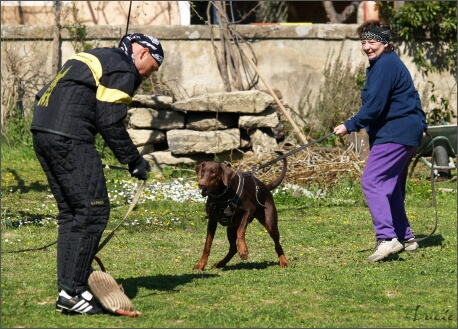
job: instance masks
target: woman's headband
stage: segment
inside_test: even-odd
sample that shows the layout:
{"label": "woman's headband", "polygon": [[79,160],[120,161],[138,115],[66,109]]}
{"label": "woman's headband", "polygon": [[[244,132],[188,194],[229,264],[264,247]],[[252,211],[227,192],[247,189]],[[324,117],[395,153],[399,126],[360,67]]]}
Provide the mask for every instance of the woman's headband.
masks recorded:
{"label": "woman's headband", "polygon": [[362,33],[361,32],[360,39],[363,40],[372,40],[386,44],[388,44],[390,41],[391,32],[389,28],[373,28],[371,29],[366,31]]}

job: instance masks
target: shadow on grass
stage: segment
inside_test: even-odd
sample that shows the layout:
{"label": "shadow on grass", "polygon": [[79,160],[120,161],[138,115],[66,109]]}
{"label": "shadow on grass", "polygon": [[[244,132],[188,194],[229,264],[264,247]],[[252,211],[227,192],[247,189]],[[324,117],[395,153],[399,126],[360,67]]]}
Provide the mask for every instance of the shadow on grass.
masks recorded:
{"label": "shadow on grass", "polygon": [[[124,279],[117,279],[118,284],[122,285],[124,292],[129,298],[133,298],[137,295],[139,286],[151,290],[156,290],[170,292],[180,292],[175,288],[189,283],[196,279],[200,280],[218,277],[219,275],[204,271],[202,272],[196,272],[196,274],[170,275],[161,275],[141,277],[135,277]],[[255,270],[265,269],[272,266],[279,266],[277,262],[266,261],[262,262],[243,262],[232,265],[227,265],[220,270],[226,271],[233,270]]]}
{"label": "shadow on grass", "polygon": [[385,258],[379,261],[378,262],[378,263],[382,263],[396,261],[405,261],[405,259],[399,257],[399,254],[393,254],[389,255]]}
{"label": "shadow on grass", "polygon": [[262,262],[240,262],[236,264],[232,265],[226,265],[224,268],[220,269],[224,271],[235,270],[254,270],[252,269],[258,270],[265,269],[272,266],[279,266],[278,262],[268,261],[264,261]]}
{"label": "shadow on grass", "polygon": [[[346,203],[325,203],[317,205],[303,206],[277,206],[277,212],[280,218],[283,212],[284,213],[296,212],[299,216],[308,216],[311,209],[316,209],[321,207],[330,209],[335,208],[344,209],[348,208],[351,209],[357,206],[362,206],[358,202]],[[290,221],[295,220],[294,218],[290,219],[283,219],[282,217],[282,221]]]}
{"label": "shadow on grass", "polygon": [[34,225],[42,227],[44,225],[50,223],[54,225],[55,216],[46,215],[27,212],[22,210],[14,212],[10,209],[6,209],[2,215],[3,216],[2,220],[3,222],[4,228],[17,229],[26,225]]}
{"label": "shadow on grass", "polygon": [[31,191],[42,192],[47,191],[48,187],[48,185],[46,184],[42,184],[37,181],[30,183],[30,185],[26,185],[25,180],[20,176],[16,170],[11,169],[7,169],[7,171],[11,173],[13,175],[14,179],[17,183],[17,185],[15,186],[11,186],[11,189],[13,193],[19,192],[22,193],[27,193]]}
{"label": "shadow on grass", "polygon": [[[418,248],[425,248],[437,246],[442,246],[444,239],[441,234],[437,234],[439,235],[433,235],[428,238],[424,240],[419,242],[420,247]],[[419,235],[414,237],[418,238],[421,238],[427,236],[425,235]]]}
{"label": "shadow on grass", "polygon": [[133,298],[137,295],[139,286],[145,288],[149,290],[156,290],[170,292],[174,291],[179,292],[176,287],[184,285],[191,282],[196,279],[205,279],[219,276],[216,274],[208,274],[204,272],[200,272],[195,274],[171,275],[162,275],[139,277],[135,277],[124,279],[118,279],[117,282],[123,286],[124,292],[129,298]]}

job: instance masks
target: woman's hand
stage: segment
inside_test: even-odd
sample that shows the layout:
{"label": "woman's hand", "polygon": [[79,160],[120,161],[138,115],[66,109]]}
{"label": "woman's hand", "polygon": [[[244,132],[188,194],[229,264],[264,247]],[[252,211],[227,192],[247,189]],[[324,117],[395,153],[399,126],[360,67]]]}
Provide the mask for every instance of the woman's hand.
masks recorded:
{"label": "woman's hand", "polygon": [[334,134],[338,136],[343,136],[349,133],[348,132],[348,131],[346,127],[344,127],[346,126],[342,124],[334,128]]}

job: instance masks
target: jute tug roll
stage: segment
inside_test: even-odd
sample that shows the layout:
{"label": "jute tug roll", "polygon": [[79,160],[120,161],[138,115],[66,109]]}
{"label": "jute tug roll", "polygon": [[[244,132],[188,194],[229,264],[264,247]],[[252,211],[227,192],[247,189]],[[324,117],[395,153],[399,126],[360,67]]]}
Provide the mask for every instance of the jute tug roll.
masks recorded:
{"label": "jute tug roll", "polygon": [[124,293],[122,288],[111,275],[103,271],[94,270],[89,276],[88,283],[89,287],[93,294],[100,302],[106,310],[115,314],[132,317],[137,317],[143,314],[137,311],[136,311],[131,301]]}

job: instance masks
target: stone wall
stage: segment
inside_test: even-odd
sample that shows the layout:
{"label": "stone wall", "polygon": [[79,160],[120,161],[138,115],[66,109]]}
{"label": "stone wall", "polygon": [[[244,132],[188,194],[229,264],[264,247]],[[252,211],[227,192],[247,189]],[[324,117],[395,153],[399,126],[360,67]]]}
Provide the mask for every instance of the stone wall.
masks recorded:
{"label": "stone wall", "polygon": [[[279,106],[268,92],[251,90],[222,93],[210,93],[175,102],[171,97],[160,95],[135,95],[128,112],[127,125],[129,134],[142,155],[156,165],[192,164],[204,160],[238,158],[247,152],[259,156],[275,152],[278,148],[278,142],[284,138],[283,126]],[[281,99],[280,91],[276,91],[276,96]]]}
{"label": "stone wall", "polygon": [[[129,32],[139,32],[154,35],[160,39],[165,52],[165,60],[157,73],[170,89],[174,99],[163,96],[137,96],[130,111],[129,129],[137,145],[145,156],[162,163],[176,163],[193,161],[201,156],[212,157],[217,153],[219,158],[239,156],[240,150],[263,150],[262,146],[250,146],[258,133],[249,135],[251,131],[274,132],[275,128],[268,126],[251,127],[262,115],[257,112],[248,113],[226,111],[228,102],[215,103],[212,97],[223,97],[221,93],[224,88],[215,56],[220,50],[220,36],[218,26],[195,25],[191,26],[129,26]],[[264,81],[282,91],[282,104],[300,115],[309,111],[304,102],[306,95],[316,100],[324,83],[324,70],[328,61],[332,63],[338,55],[351,69],[368,60],[360,52],[360,43],[355,32],[357,24],[270,24],[266,25],[239,25],[237,30],[247,43],[241,44],[241,48],[256,59],[256,66]],[[52,46],[53,33],[52,26],[2,26],[1,32],[2,106],[2,119],[8,109],[3,102],[19,91],[12,88],[18,79],[23,82],[23,92],[31,98],[51,78]],[[436,97],[444,96],[450,100],[450,105],[456,113],[456,78],[449,73],[433,74],[427,77],[421,75],[401,45],[398,52],[408,68],[421,95],[431,87],[429,81],[434,82]],[[94,46],[117,46],[125,31],[125,26],[106,25],[86,27],[86,42]],[[60,50],[63,62],[75,53],[74,40],[67,30],[62,29]],[[199,137],[203,140],[211,140],[212,144],[207,143],[190,146],[200,147],[205,152],[200,152],[184,144],[185,138]],[[236,132],[230,129],[237,129],[240,134],[240,145],[230,151],[224,151],[222,147],[232,139],[237,140]],[[245,69],[250,66],[240,58],[239,66],[243,77],[250,76]],[[254,89],[267,88],[262,81]],[[12,72],[9,63],[18,71]]]}
{"label": "stone wall", "polygon": [[[353,68],[368,61],[360,49],[360,43],[355,32],[357,24],[291,24],[285,25],[272,24],[268,25],[237,25],[237,30],[247,43],[241,43],[241,48],[249,55],[253,52],[257,67],[264,80],[281,90],[285,102],[298,113],[305,113],[309,110],[304,107],[304,98],[309,92],[312,99],[318,96],[324,82],[324,73],[328,57],[331,63],[340,55],[342,60]],[[138,26],[130,25],[129,32],[139,32],[153,35],[159,38],[165,51],[165,59],[158,73],[173,92],[176,101],[199,95],[225,91],[215,56],[221,52],[219,27],[205,25],[177,26]],[[14,76],[39,90],[50,78],[52,56],[50,52],[53,35],[52,26],[1,26],[2,40],[1,46],[2,90],[9,91],[13,78],[7,64],[13,62],[15,67],[22,72],[16,72]],[[434,74],[428,77],[422,76],[415,67],[410,56],[404,52],[402,45],[397,45],[402,59],[406,64],[422,96],[424,89],[430,88],[429,80],[435,83],[436,96],[443,95],[450,99],[450,103],[456,109],[456,78],[450,74]],[[125,25],[86,26],[85,42],[93,46],[117,46],[125,31]],[[75,53],[74,39],[65,28],[61,32],[62,40],[60,50],[63,62]],[[248,76],[249,65],[240,58],[239,65],[243,77]],[[260,80],[259,85],[252,89],[267,89]]]}

